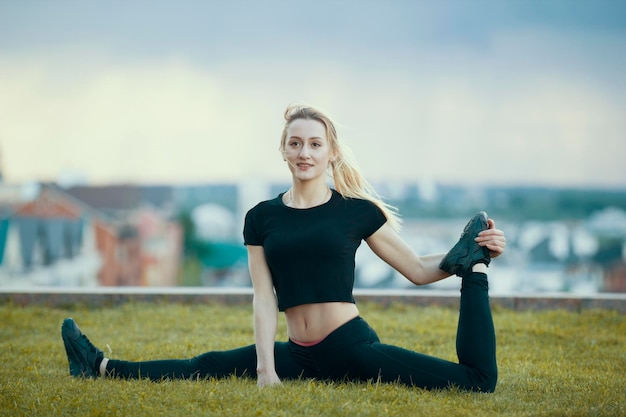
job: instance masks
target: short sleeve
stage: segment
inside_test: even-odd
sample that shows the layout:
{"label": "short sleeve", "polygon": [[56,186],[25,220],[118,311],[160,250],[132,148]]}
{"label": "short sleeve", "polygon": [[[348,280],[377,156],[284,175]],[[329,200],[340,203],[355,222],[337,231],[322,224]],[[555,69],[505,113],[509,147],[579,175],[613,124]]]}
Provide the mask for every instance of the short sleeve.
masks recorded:
{"label": "short sleeve", "polygon": [[262,245],[262,240],[261,235],[258,230],[255,220],[255,210],[251,208],[247,213],[245,217],[243,233],[244,241],[244,245]]}
{"label": "short sleeve", "polygon": [[371,203],[371,212],[369,216],[368,221],[366,221],[366,227],[364,231],[364,235],[363,240],[368,238],[387,222],[387,218],[379,207],[372,203]]}
{"label": "short sleeve", "polygon": [[351,208],[351,214],[350,216],[358,235],[359,239],[367,239],[386,223],[387,219],[382,210],[371,201],[355,199]]}

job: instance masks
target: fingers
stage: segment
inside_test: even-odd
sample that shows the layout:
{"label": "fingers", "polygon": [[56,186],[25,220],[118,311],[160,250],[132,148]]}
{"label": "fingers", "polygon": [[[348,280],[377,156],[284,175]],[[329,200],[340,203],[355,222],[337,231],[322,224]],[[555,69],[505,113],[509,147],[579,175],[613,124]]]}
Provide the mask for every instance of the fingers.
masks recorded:
{"label": "fingers", "polygon": [[505,240],[506,240],[504,236],[504,232],[498,229],[486,229],[477,234],[476,241],[483,241],[496,238],[501,238]]}
{"label": "fingers", "polygon": [[504,251],[506,244],[505,240],[488,240],[490,241],[480,242],[479,243],[480,246],[484,246],[488,248],[490,255],[491,258],[494,258],[502,254]]}
{"label": "fingers", "polygon": [[490,257],[493,258],[494,258],[500,255],[504,252],[504,247],[489,244],[485,246],[489,249]]}
{"label": "fingers", "polygon": [[277,385],[281,384],[281,380],[280,379],[275,373],[269,375],[265,374],[259,374],[257,378],[257,386],[259,387],[263,387]]}
{"label": "fingers", "polygon": [[479,233],[475,240],[480,246],[484,246],[488,248],[490,252],[490,256],[493,258],[498,256],[503,253],[506,245],[506,238],[503,231],[495,228],[495,223],[492,219],[488,219],[488,229],[483,231]]}

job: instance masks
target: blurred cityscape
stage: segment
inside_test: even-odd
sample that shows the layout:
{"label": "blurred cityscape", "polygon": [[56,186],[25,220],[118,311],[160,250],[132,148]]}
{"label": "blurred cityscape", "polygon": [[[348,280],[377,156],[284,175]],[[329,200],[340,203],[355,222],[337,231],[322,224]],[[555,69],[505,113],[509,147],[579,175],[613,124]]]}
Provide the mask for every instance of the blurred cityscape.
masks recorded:
{"label": "blurred cityscape", "polygon": [[[242,236],[243,220],[246,211],[262,200],[268,199],[287,189],[289,185],[249,181],[235,184],[157,185],[85,185],[65,187],[50,183],[8,184],[0,182],[0,288],[27,288],[35,286],[82,287],[105,286],[202,286],[243,287],[251,285],[247,269],[247,258]],[[563,291],[584,294],[603,292],[626,292],[626,190],[574,189],[490,186],[470,187],[428,183],[390,183],[374,184],[381,194],[398,207],[404,220],[401,234],[418,254],[445,253],[456,241],[469,217],[478,210],[485,210],[507,234],[507,252],[490,266],[492,294]],[[360,288],[412,288],[410,283],[381,261],[363,244],[357,254],[356,286]],[[447,279],[426,288],[449,289],[458,287],[459,279]]]}

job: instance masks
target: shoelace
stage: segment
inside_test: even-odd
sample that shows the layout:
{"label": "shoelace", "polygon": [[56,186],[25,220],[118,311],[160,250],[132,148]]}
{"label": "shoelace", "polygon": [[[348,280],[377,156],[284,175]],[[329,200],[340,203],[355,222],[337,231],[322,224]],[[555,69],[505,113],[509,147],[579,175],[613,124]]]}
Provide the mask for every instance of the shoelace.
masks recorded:
{"label": "shoelace", "polygon": [[86,356],[87,365],[96,376],[98,372],[96,368],[97,359],[102,353],[98,348],[93,345],[87,337],[82,333],[80,338],[81,338],[86,346],[87,348],[87,358]]}
{"label": "shoelace", "polygon": [[97,349],[83,333],[81,336],[81,339],[83,339],[85,343],[89,348],[92,351],[97,351]]}

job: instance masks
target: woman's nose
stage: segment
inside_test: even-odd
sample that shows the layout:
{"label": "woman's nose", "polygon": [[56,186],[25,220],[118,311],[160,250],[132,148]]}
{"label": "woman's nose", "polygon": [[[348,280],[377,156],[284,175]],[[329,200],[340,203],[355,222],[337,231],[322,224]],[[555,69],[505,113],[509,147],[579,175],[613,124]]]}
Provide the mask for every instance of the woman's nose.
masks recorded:
{"label": "woman's nose", "polygon": [[300,151],[299,157],[303,159],[305,159],[309,157],[309,149],[307,146],[303,146]]}

